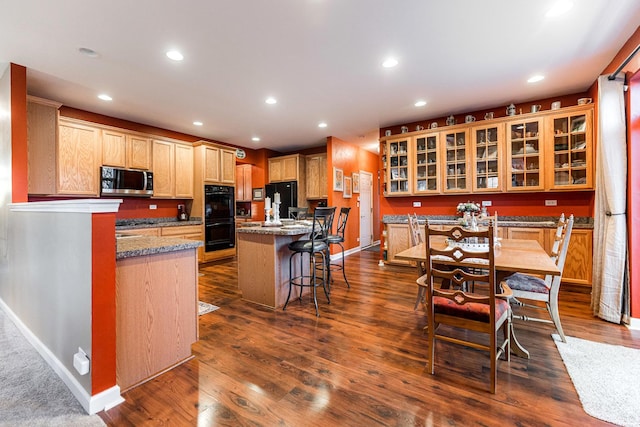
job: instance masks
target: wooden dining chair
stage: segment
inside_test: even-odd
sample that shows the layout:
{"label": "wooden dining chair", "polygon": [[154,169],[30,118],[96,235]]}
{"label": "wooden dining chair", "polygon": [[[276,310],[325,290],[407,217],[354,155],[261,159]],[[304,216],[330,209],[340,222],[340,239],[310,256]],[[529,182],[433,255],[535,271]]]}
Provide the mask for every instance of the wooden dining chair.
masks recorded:
{"label": "wooden dining chair", "polygon": [[[515,273],[502,280],[513,290],[513,297],[509,299],[513,306],[547,310],[551,320],[537,317],[530,317],[524,314],[516,313],[513,317],[520,320],[550,323],[554,325],[563,342],[566,341],[560,319],[558,305],[558,297],[561,284],[562,275],[574,222],[573,214],[566,221],[563,213],[558,222],[550,255],[560,271],[560,275],[554,276],[547,275],[543,278],[521,273]],[[543,302],[545,306],[537,305],[532,302]]]}
{"label": "wooden dining chair", "polygon": [[[414,215],[408,214],[409,233],[410,241],[410,245],[413,246],[423,243],[423,240],[417,216],[414,212]],[[415,311],[424,301],[426,291],[423,286],[418,286],[418,290],[414,308]],[[422,276],[425,272],[424,262],[417,262],[416,267],[418,271],[418,277]]]}
{"label": "wooden dining chair", "polygon": [[[488,351],[490,355],[490,391],[495,394],[497,379],[497,361],[504,354],[508,361],[510,357],[510,341],[511,309],[509,303],[503,298],[509,295],[508,288],[496,293],[493,228],[492,221],[483,231],[468,231],[459,226],[444,230],[437,230],[429,227],[428,222],[425,228],[426,256],[426,273],[418,281],[418,285],[426,287],[426,302],[428,342],[428,370],[434,375],[436,339],[446,341]],[[480,342],[477,338],[472,340],[441,333],[439,329],[443,324],[487,334],[489,338],[489,343]],[[475,281],[488,283],[485,293],[463,291],[465,282]],[[468,241],[486,242],[486,250],[470,247]],[[445,248],[443,243],[432,242],[432,236],[441,236],[447,239],[448,244]],[[438,289],[435,284],[439,281],[449,281],[450,287]],[[504,341],[498,346],[498,333],[502,329]]]}

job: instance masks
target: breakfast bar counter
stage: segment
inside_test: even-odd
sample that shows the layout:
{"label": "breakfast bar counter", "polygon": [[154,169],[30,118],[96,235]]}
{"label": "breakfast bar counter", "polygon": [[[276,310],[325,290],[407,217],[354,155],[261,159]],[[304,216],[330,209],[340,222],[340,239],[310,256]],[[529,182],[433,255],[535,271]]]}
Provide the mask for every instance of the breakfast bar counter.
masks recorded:
{"label": "breakfast bar counter", "polygon": [[[288,248],[288,244],[299,239],[308,236],[312,229],[310,225],[296,224],[279,227],[251,226],[237,228],[238,285],[244,299],[253,302],[275,309],[284,305],[289,291],[289,258],[291,253]],[[294,262],[294,274],[299,275],[300,263]]]}

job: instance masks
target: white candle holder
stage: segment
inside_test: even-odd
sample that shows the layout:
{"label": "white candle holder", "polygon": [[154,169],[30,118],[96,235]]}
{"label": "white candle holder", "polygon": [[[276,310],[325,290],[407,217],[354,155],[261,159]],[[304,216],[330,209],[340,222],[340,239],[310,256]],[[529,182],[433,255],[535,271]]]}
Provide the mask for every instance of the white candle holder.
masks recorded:
{"label": "white candle holder", "polygon": [[270,214],[271,208],[266,208],[265,206],[265,224],[267,225],[271,224],[271,216]]}
{"label": "white candle holder", "polygon": [[281,204],[279,201],[273,203],[273,215],[274,219],[272,223],[272,224],[277,225],[281,225],[279,209]]}

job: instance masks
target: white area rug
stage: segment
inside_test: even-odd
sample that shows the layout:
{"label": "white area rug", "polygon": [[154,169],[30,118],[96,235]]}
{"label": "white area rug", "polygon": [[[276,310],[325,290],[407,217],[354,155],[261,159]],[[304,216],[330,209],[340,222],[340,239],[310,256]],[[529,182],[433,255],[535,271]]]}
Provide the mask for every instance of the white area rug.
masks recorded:
{"label": "white area rug", "polygon": [[106,425],[98,415],[89,416],[64,383],[27,340],[4,312],[0,309],[0,427],[31,427],[35,426],[58,427],[98,427]]}
{"label": "white area rug", "polygon": [[198,314],[201,315],[217,310],[220,307],[211,304],[200,301],[198,302],[199,306]]}
{"label": "white area rug", "polygon": [[596,418],[623,426],[640,426],[640,350],[626,347],[599,343],[566,336],[567,343],[563,343],[555,333],[553,338],[579,396],[581,402],[586,413]]}

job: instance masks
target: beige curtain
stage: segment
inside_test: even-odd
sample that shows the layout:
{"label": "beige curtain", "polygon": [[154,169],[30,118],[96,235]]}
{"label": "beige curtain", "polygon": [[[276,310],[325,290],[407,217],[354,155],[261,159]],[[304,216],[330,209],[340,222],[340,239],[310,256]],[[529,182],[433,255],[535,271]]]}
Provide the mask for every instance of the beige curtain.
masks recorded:
{"label": "beige curtain", "polygon": [[598,80],[599,104],[599,113],[596,164],[596,187],[595,198],[593,283],[591,307],[594,314],[605,320],[617,323],[629,323],[629,292],[627,256],[626,199],[627,185],[627,150],[623,79],[609,80],[607,76],[600,76]]}

